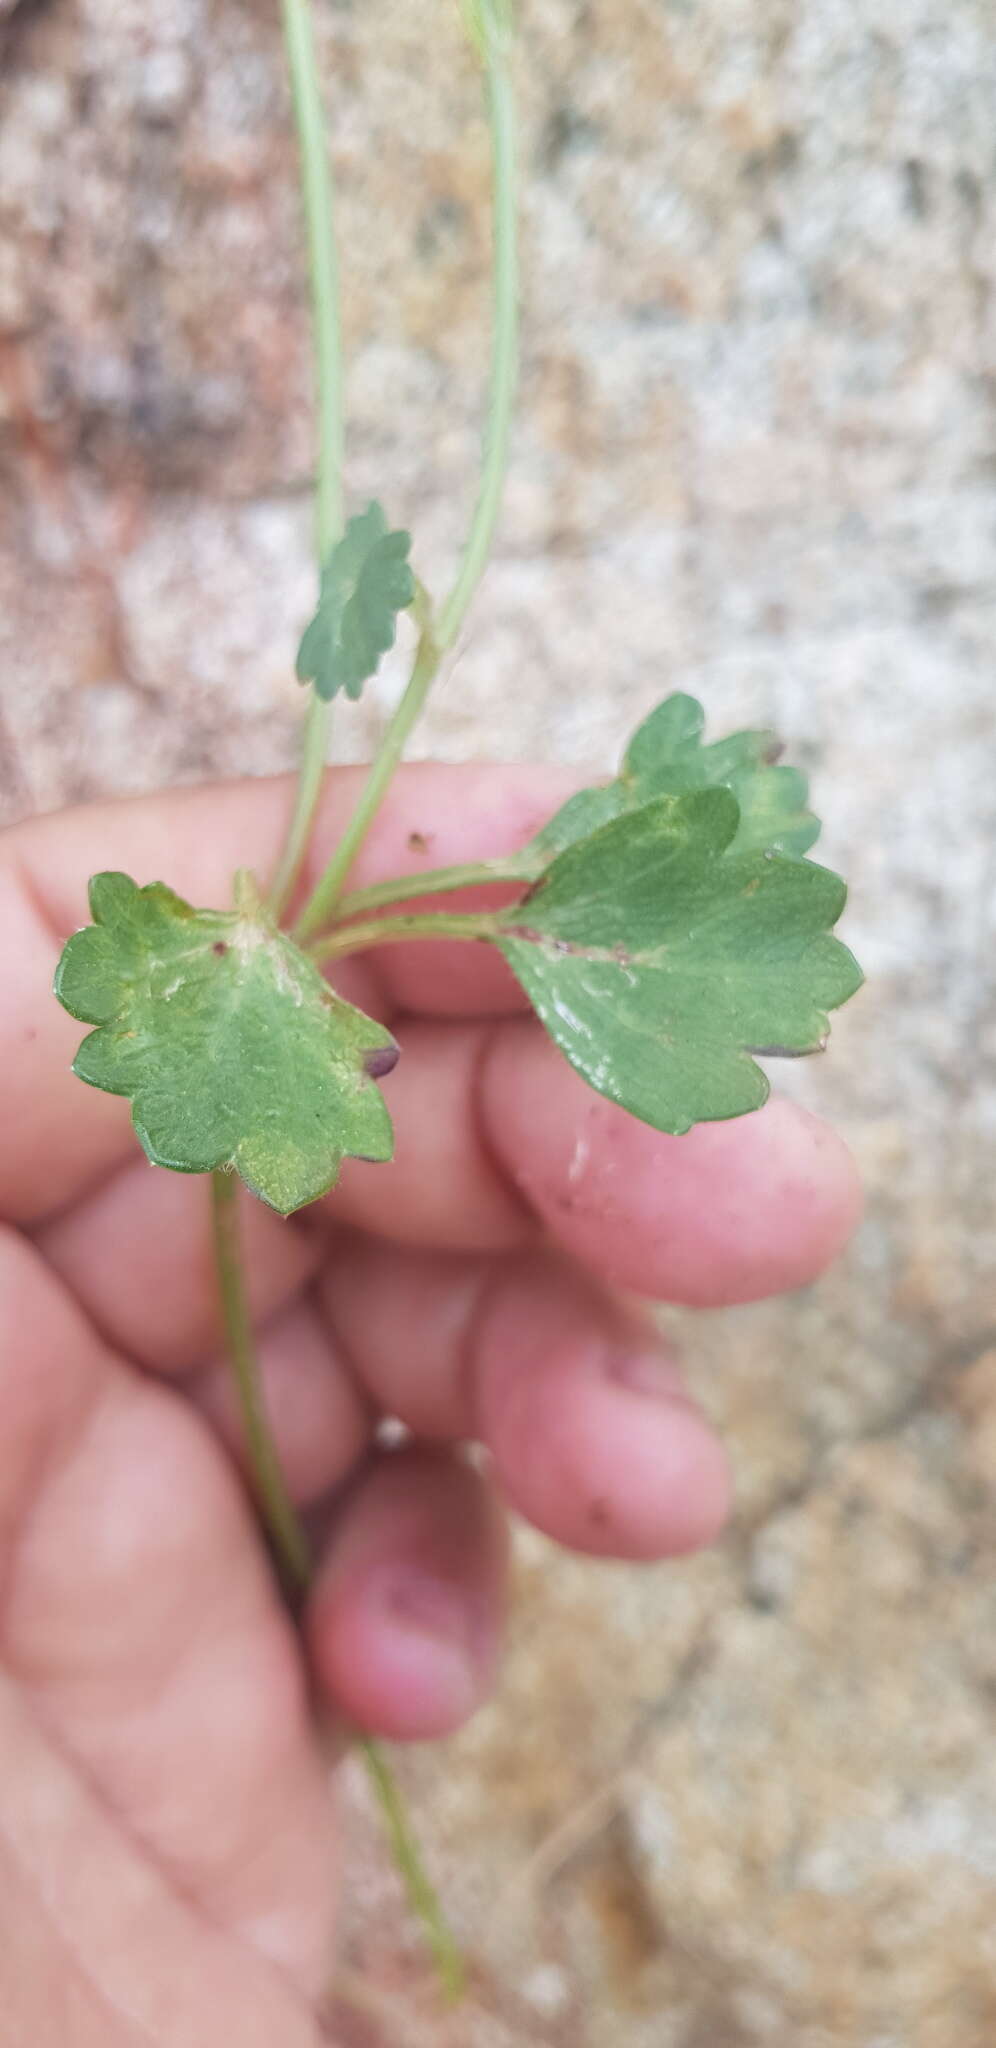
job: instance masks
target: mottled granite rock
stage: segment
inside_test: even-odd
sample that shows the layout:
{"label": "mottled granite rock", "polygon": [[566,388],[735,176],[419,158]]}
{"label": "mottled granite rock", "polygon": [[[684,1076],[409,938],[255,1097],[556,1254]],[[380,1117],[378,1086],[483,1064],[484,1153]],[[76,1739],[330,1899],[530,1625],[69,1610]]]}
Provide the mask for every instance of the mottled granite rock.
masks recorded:
{"label": "mottled granite rock", "polygon": [[[423,2026],[388,1879],[361,1826],[351,1954],[403,1998],[405,2014],[343,2018],[344,2037],[504,2048],[989,2048],[996,2037],[993,1500],[996,1484],[994,1246],[996,761],[996,334],[992,127],[996,59],[988,0],[522,0],[527,314],[521,423],[499,553],[461,654],[421,736],[426,750],[609,759],[629,725],[669,686],[701,694],[714,724],[774,722],[812,772],[829,856],[853,878],[849,933],[871,975],[825,1063],[791,1071],[786,1083],[839,1120],[858,1149],[870,1191],[864,1234],[833,1277],[794,1302],[674,1323],[737,1458],[739,1519],[717,1555],[653,1574],[581,1566],[524,1537],[510,1660],[502,1696],[457,1745],[413,1760],[410,1776],[480,1979],[471,2011]],[[262,0],[29,0],[0,14],[0,783],[6,816],[99,791],[289,762],[299,704],[288,660],[309,600],[310,375],[276,6]],[[471,483],[486,346],[486,155],[475,78],[446,0],[318,0],[322,51],[332,88],[350,356],[350,486],[414,525],[418,564],[431,583],[452,560]],[[400,676],[397,661],[337,733],[343,753],[361,754]]]}

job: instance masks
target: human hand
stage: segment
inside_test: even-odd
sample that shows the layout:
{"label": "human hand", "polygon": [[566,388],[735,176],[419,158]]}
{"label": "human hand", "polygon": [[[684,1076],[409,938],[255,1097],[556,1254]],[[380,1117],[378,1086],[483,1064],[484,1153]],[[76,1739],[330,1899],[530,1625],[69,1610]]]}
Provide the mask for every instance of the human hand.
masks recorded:
{"label": "human hand", "polygon": [[[14,2048],[202,2048],[207,2040],[310,2048],[330,1963],[335,1898],[335,1826],[311,1700],[340,1720],[398,1740],[439,1735],[458,1724],[488,1691],[497,1659],[504,1555],[501,1498],[566,1546],[644,1561],[692,1550],[719,1530],[729,1493],[724,1456],[650,1322],[615,1293],[710,1306],[771,1295],[811,1280],[841,1247],[859,1208],[854,1168],[836,1136],[788,1102],[677,1139],[662,1137],[588,1092],[530,1018],[504,966],[483,947],[399,946],[341,964],[336,984],[359,1005],[397,1024],[403,1060],[385,1085],[398,1136],[392,1165],[347,1164],[336,1193],[289,1223],[245,1200],[249,1275],[271,1417],[293,1496],[319,1532],[322,1558],[300,1636],[286,1615],[238,1474],[239,1432],[222,1351],[204,1181],[152,1169],[134,1144],[126,1103],[84,1088],[69,1072],[79,1033],[50,994],[61,941],[86,918],[86,877],[100,867],[166,881],[194,903],[225,904],[239,863],[265,874],[279,842],[288,789],[271,781],[98,806],[24,824],[0,840],[0,921],[6,952],[0,1012],[0,1918],[0,2040]],[[356,881],[495,854],[525,840],[571,787],[562,771],[417,768],[403,771],[362,855]],[[353,773],[331,777],[311,862],[319,870],[352,804]],[[377,1422],[388,1415],[409,1425],[416,1448],[378,1449]],[[468,1439],[487,1446],[489,1480],[459,1454]]]}

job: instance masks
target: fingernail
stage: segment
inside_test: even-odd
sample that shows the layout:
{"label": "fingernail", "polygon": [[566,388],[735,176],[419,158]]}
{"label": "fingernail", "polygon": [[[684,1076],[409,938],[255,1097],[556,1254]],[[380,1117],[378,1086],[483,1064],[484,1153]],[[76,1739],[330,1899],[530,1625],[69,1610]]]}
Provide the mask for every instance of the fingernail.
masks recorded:
{"label": "fingernail", "polygon": [[691,1403],[686,1393],[678,1366],[669,1354],[658,1349],[628,1350],[618,1349],[607,1354],[605,1369],[607,1378],[628,1391],[653,1399]]}

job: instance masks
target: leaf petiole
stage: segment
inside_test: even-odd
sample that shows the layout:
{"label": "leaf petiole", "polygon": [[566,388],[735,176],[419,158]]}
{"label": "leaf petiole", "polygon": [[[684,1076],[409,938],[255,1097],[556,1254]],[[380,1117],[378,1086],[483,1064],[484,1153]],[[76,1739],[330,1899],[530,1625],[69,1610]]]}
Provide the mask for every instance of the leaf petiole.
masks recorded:
{"label": "leaf petiole", "polygon": [[[341,531],[343,520],[342,489],[343,428],[341,330],[332,184],[316,60],[310,0],[283,0],[284,27],[294,115],[298,138],[315,345],[319,439],[316,503],[316,544],[319,566],[323,566]],[[330,707],[313,693],[309,705],[294,808],[270,891],[270,906],[278,918],[289,899],[303,863],[320,794],[328,742]]]}
{"label": "leaf petiole", "polygon": [[[309,0],[282,0],[293,106],[298,136],[311,287],[319,421],[316,533],[319,568],[323,568],[343,528],[342,481],[343,430],[341,332],[331,178]],[[215,1255],[226,1328],[244,1420],[248,1448],[264,1515],[286,1578],[298,1597],[307,1590],[311,1566],[308,1544],[289,1497],[263,1402],[239,1233],[234,1179],[223,1171],[212,1174]],[[422,1919],[448,1995],[457,1996],[462,1980],[459,1956],[418,1853],[399,1789],[379,1748],[368,1740],[363,1745],[366,1764],[389,1829],[397,1862],[415,1912]],[[293,895],[305,858],[322,787],[328,744],[330,705],[313,690],[307,714],[295,801],[269,893],[270,912],[278,921]]]}
{"label": "leaf petiole", "polygon": [[513,92],[507,62],[508,36],[489,22],[484,34],[484,59],[493,169],[493,327],[489,403],[482,474],[472,521],[456,581],[439,614],[438,643],[444,652],[454,644],[478,585],[490,551],[499,514],[508,457],[518,364],[518,275],[515,112]]}
{"label": "leaf petiole", "polygon": [[543,866],[531,849],[523,849],[520,853],[474,863],[460,864],[397,877],[344,895],[340,900],[337,913],[337,925],[368,912],[418,898],[450,893],[464,888],[527,883],[538,878]]}
{"label": "leaf petiole", "polygon": [[405,1883],[409,1899],[421,1922],[434,1957],[445,1996],[452,2002],[459,2001],[465,1986],[465,1970],[461,1956],[441,1909],[438,1897],[419,1857],[398,1783],[387,1763],[380,1745],[372,1738],[364,1737],[361,1746],[367,1771],[392,1847],[396,1866]]}
{"label": "leaf petiole", "polygon": [[[246,1438],[247,1450],[259,1503],[287,1591],[296,1605],[306,1596],[313,1571],[309,1542],[287,1490],[266,1411],[246,1286],[239,1229],[237,1180],[234,1174],[219,1169],[211,1177],[215,1254],[227,1337]],[[358,1743],[412,1909],[423,1926],[447,1999],[458,2000],[464,1987],[464,1967],[435,1890],[423,1866],[403,1795],[378,1742],[363,1735]]]}
{"label": "leaf petiole", "polygon": [[249,1457],[260,1506],[288,1592],[298,1597],[306,1591],[312,1569],[308,1542],[288,1493],[265,1409],[252,1320],[247,1297],[238,1218],[238,1178],[232,1171],[218,1168],[211,1175],[212,1210],[216,1266],[229,1351],[238,1395]]}
{"label": "leaf petiole", "polygon": [[294,928],[294,937],[299,943],[330,920],[335,911],[342,886],[378,810],[398,764],[411,731],[421,711],[439,666],[440,651],[429,628],[421,633],[415,664],[403,697],[384,734],[352,816],[327,867]]}
{"label": "leaf petiole", "polygon": [[507,464],[517,368],[518,280],[514,100],[507,62],[506,28],[488,10],[481,23],[493,168],[493,328],[488,412],[482,473],[471,524],[455,583],[434,624],[420,618],[420,639],[410,680],[385,732],[351,821],[294,929],[299,941],[309,936],[334,917],[350,869],[374,819],[443,660],[457,638],[487,560],[497,521]]}
{"label": "leaf petiole", "polygon": [[471,940],[493,941],[497,938],[499,913],[489,912],[456,913],[434,912],[414,912],[395,917],[371,918],[348,925],[338,925],[307,949],[309,957],[315,962],[324,962],[372,947],[414,940]]}

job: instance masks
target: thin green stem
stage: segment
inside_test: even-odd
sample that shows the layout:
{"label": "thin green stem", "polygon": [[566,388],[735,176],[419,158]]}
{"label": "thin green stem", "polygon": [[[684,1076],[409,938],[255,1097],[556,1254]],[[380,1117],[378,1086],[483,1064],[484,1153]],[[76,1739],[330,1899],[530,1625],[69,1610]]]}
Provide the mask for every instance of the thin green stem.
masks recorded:
{"label": "thin green stem", "polygon": [[455,2002],[464,1991],[465,1975],[462,1959],[443,1915],[437,1895],[421,1863],[398,1784],[378,1744],[367,1737],[362,1746],[369,1777],[391,1841],[396,1864],[405,1882],[409,1898],[425,1930],[446,1995]]}
{"label": "thin green stem", "polygon": [[330,861],[296,924],[294,936],[300,941],[330,921],[336,909],[342,887],[382,801],[438,669],[440,653],[430,632],[423,631],[411,677],[396,711],[383,736],[354,811]]}
{"label": "thin green stem", "polygon": [[414,940],[495,940],[500,913],[453,913],[413,912],[396,917],[372,918],[349,924],[340,924],[309,947],[309,955],[317,962],[323,962],[372,947]]}
{"label": "thin green stem", "polygon": [[306,717],[293,809],[284,843],[269,891],[269,903],[274,917],[279,918],[285,908],[300,874],[306,856],[325,771],[331,704],[321,699],[313,689]]}
{"label": "thin green stem", "polygon": [[432,627],[424,623],[410,681],[385,732],[351,822],[299,920],[295,935],[304,938],[334,917],[349,873],[389,785],[443,659],[457,637],[484,568],[493,539],[507,465],[517,365],[518,291],[514,100],[506,58],[506,37],[488,32],[484,48],[493,168],[493,287],[494,309],[488,412],[480,486],[456,581]]}
{"label": "thin green stem", "polygon": [[540,871],[540,864],[527,859],[524,852],[507,857],[435,869],[401,876],[346,894],[340,899],[337,916],[339,922],[416,898],[439,895],[466,888],[531,881]]}
{"label": "thin green stem", "polygon": [[[284,27],[294,116],[297,129],[312,305],[319,431],[316,501],[316,542],[319,567],[323,567],[343,527],[342,470],[344,440],[339,289],[331,176],[316,59],[310,0],[283,0]],[[289,899],[302,866],[321,789],[331,708],[313,692],[308,711],[295,803],[270,893],[271,908],[278,916]]]}
{"label": "thin green stem", "polygon": [[[292,98],[299,145],[315,345],[319,447],[316,501],[316,545],[321,571],[343,528],[342,475],[343,436],[341,340],[331,178],[309,0],[282,0]],[[215,1258],[227,1335],[252,1470],[264,1518],[289,1591],[298,1599],[308,1590],[312,1566],[309,1546],[287,1489],[265,1407],[247,1293],[238,1222],[237,1183],[233,1174],[217,1171],[211,1176]],[[422,1920],[448,1994],[457,1994],[462,1978],[459,1957],[418,1854],[399,1790],[377,1745],[363,1741],[365,1759],[413,1908]],[[330,706],[313,693],[307,716],[295,802],[270,892],[270,908],[279,917],[292,894],[304,859],[321,789],[327,746]],[[422,659],[431,645],[434,671],[440,655],[427,635],[424,592],[419,595]]]}
{"label": "thin green stem", "polygon": [[266,1413],[245,1280],[238,1215],[238,1179],[233,1172],[218,1169],[211,1175],[215,1256],[227,1338],[242,1415],[248,1452],[260,1506],[282,1572],[292,1593],[299,1594],[307,1588],[311,1567],[308,1543],[288,1493]]}
{"label": "thin green stem", "polygon": [[316,515],[317,550],[320,564],[324,564],[342,528],[342,468],[344,440],[338,267],[334,223],[332,182],[316,56],[310,0],[283,0],[284,28],[294,116],[297,129],[312,305],[319,427],[319,446]]}
{"label": "thin green stem", "polygon": [[507,464],[517,373],[518,343],[518,275],[514,97],[504,51],[494,38],[487,38],[485,60],[493,168],[493,279],[494,309],[489,404],[481,481],[470,529],[456,581],[440,612],[437,629],[438,644],[445,653],[456,639],[484,569],[492,543],[500,506]]}
{"label": "thin green stem", "polygon": [[[309,1543],[288,1493],[265,1406],[247,1293],[238,1211],[238,1181],[235,1173],[217,1170],[211,1176],[215,1258],[229,1350],[240,1406],[248,1453],[259,1504],[289,1596],[297,1603],[308,1590],[313,1571]],[[399,1787],[379,1746],[369,1738],[359,1738],[365,1764],[386,1825],[391,1847],[412,1908],[424,1927],[447,1996],[457,1997],[462,1987],[463,1975],[459,1954],[420,1856]]]}

